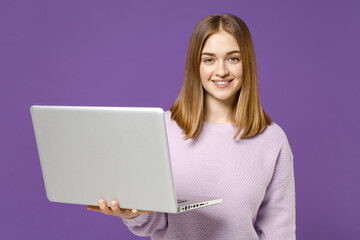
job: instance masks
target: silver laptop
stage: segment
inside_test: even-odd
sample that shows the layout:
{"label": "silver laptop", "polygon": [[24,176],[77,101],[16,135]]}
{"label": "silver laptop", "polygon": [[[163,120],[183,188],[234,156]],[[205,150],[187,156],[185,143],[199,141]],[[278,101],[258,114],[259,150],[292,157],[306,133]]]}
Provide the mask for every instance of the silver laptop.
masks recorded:
{"label": "silver laptop", "polygon": [[173,213],[187,211],[219,203],[222,199],[215,197],[176,195],[172,172],[164,111],[160,108],[146,107],[105,107],[71,106],[45,106],[33,105],[30,109],[47,197],[51,201],[56,202],[89,205],[98,205],[98,200],[103,199],[109,204],[114,200],[119,201],[121,208]]}

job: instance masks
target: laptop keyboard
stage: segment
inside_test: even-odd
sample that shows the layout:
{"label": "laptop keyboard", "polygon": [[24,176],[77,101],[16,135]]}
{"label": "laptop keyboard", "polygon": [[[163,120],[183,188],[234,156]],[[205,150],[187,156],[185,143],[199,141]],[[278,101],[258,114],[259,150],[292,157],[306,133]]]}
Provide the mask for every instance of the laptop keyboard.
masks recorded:
{"label": "laptop keyboard", "polygon": [[189,200],[177,199],[177,203],[179,204],[180,203],[187,202]]}

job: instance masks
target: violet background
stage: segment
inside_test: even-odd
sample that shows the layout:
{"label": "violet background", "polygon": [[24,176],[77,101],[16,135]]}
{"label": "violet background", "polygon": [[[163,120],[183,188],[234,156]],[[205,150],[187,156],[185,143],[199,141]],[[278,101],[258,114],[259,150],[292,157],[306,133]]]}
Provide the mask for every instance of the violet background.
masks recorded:
{"label": "violet background", "polygon": [[297,239],[358,239],[360,234],[359,223],[360,208],[359,179],[359,126],[359,41],[359,3],[355,1],[229,1],[104,1],[88,0],[62,1],[44,0],[22,1],[0,0],[0,190],[1,198],[0,227],[0,239],[145,239],[132,235],[120,219],[88,211],[85,206],[49,202],[46,197],[29,109],[31,105],[134,106],[154,106],[169,109],[176,99],[182,86],[188,44],[193,30],[200,19],[213,13],[231,13],[243,19],[249,27],[252,34],[257,60],[260,95],[263,107],[273,120],[281,126],[287,134],[294,156],[296,191]]}

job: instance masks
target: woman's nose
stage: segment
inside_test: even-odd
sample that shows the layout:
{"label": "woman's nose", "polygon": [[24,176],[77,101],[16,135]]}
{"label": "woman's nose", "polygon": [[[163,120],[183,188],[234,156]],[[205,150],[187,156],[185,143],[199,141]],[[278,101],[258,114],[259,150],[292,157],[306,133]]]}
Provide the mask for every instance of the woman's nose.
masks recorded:
{"label": "woman's nose", "polygon": [[217,65],[216,72],[215,71],[216,76],[223,77],[229,74],[229,72],[224,62],[220,61],[219,61]]}

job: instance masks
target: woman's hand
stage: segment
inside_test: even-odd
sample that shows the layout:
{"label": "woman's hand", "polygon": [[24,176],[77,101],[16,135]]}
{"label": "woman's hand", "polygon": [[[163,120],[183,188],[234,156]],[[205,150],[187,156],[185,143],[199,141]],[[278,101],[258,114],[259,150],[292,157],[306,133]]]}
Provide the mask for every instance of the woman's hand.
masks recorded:
{"label": "woman's hand", "polygon": [[141,214],[142,213],[152,213],[154,212],[146,211],[142,211],[134,209],[121,209],[117,201],[112,201],[111,204],[111,208],[107,206],[105,201],[101,199],[99,202],[99,207],[97,206],[92,206],[88,205],[87,208],[87,210],[98,211],[96,212],[101,212],[107,215],[111,215],[121,217],[126,219],[130,219],[135,217]]}

